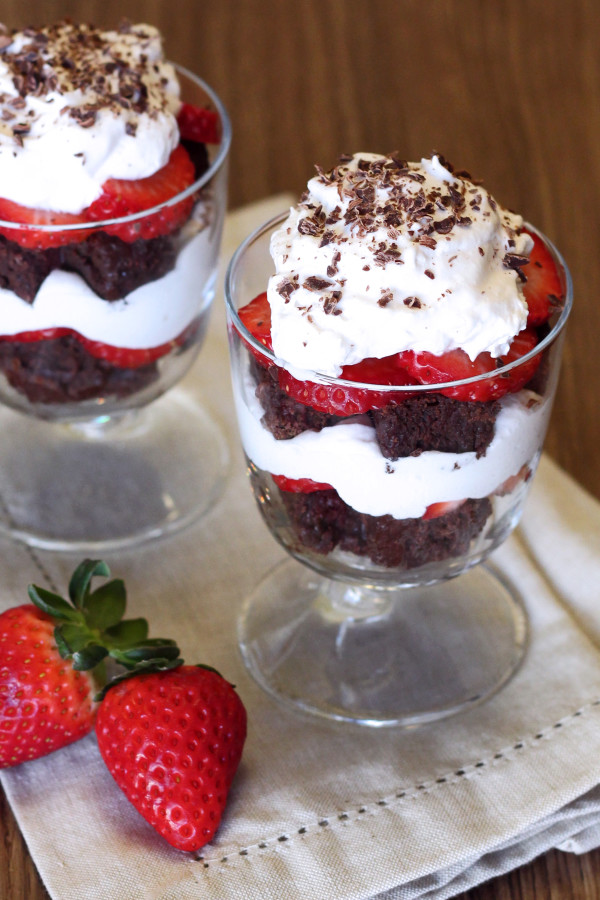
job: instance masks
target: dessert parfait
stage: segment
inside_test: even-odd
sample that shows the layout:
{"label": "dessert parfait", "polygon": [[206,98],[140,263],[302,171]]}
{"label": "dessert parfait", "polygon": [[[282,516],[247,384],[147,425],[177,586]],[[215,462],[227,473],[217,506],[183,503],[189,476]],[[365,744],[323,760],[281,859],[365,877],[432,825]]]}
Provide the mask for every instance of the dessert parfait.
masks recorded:
{"label": "dessert parfait", "polygon": [[226,279],[234,395],[242,443],[258,508],[274,536],[292,556],[266,575],[246,601],[239,622],[240,646],[247,666],[264,689],[294,706],[332,718],[374,725],[412,724],[448,715],[490,696],[516,669],[526,648],[527,617],[516,586],[488,566],[477,566],[505,539],[517,522],[541,451],[558,374],[562,338],[571,303],[569,274],[553,246],[518,215],[503,209],[483,187],[437,154],[413,164],[396,155],[359,154],[343,157],[331,171],[318,170],[297,206],[252,234],[233,256]]}
{"label": "dessert parfait", "polygon": [[123,23],[115,31],[64,21],[54,25],[9,32],[0,28],[0,404],[0,481],[2,485],[0,531],[40,547],[94,552],[137,543],[183,526],[212,506],[224,482],[228,448],[214,420],[187,389],[169,391],[190,368],[202,343],[214,294],[227,188],[227,162],[231,133],[228,117],[218,97],[199,77],[165,60],[160,33],[152,25]]}
{"label": "dessert parfait", "polygon": [[385,580],[408,584],[439,578],[477,562],[513,528],[543,443],[555,380],[550,356],[558,350],[547,337],[563,312],[565,287],[559,262],[549,244],[517,215],[502,208],[481,185],[437,155],[417,163],[365,153],[343,158],[331,172],[318,171],[301,201],[271,234],[273,272],[263,292],[239,310],[240,330],[251,351],[244,376],[234,380],[241,433],[261,511],[284,546],[322,569],[332,557],[348,573],[377,569]]}
{"label": "dessert parfait", "polygon": [[0,33],[0,392],[3,402],[42,417],[68,419],[87,417],[95,411],[138,405],[156,397],[184,375],[200,345],[212,296],[223,215],[229,127],[218,99],[199,79],[165,61],[159,32],[151,26],[123,23],[117,31],[106,31],[65,21],[54,26]]}

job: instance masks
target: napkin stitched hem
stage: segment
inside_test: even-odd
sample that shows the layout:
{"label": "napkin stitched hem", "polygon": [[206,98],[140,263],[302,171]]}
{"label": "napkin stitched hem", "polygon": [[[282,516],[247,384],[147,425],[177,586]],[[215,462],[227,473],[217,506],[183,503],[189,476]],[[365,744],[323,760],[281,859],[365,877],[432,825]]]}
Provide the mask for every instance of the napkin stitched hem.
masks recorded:
{"label": "napkin stitched hem", "polygon": [[354,808],[319,817],[311,823],[301,825],[293,832],[289,830],[263,839],[240,849],[234,846],[221,848],[213,856],[204,852],[194,856],[192,862],[202,862],[206,869],[214,862],[232,864],[236,857],[246,858],[252,854],[280,847],[282,843],[292,842],[298,838],[305,839],[320,832],[325,828],[332,830],[349,825],[367,815],[374,816],[384,808],[392,811],[403,804],[481,774],[487,769],[514,761],[518,755],[533,749],[541,742],[554,739],[561,729],[568,729],[581,718],[597,711],[600,706],[600,698],[596,697],[563,716],[552,724],[541,728],[533,734],[519,740],[512,745],[504,747],[486,758],[463,766],[433,779],[395,790],[377,800],[355,804]]}

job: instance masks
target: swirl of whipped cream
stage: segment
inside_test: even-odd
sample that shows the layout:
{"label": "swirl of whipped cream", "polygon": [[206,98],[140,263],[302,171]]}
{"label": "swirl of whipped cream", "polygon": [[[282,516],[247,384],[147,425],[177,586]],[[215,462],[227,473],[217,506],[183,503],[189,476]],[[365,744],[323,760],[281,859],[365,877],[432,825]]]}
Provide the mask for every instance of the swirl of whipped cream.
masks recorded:
{"label": "swirl of whipped cream", "polygon": [[277,357],[296,370],[339,376],[342,367],[369,357],[381,358],[405,350],[428,351],[437,355],[462,347],[472,359],[485,350],[498,357],[506,353],[512,338],[526,326],[527,310],[518,269],[531,249],[532,239],[522,231],[523,218],[500,207],[487,191],[436,155],[412,164],[394,156],[360,153],[343,159],[330,173],[321,171],[309,181],[307,192],[270,240],[275,273],[269,280],[267,293],[271,308],[273,348]]}
{"label": "swirl of whipped cream", "polygon": [[0,196],[29,207],[77,214],[101,195],[101,185],[109,178],[137,179],[147,177],[165,165],[179,138],[176,115],[180,105],[179,88],[174,67],[164,61],[160,33],[150,25],[123,25],[119,31],[100,31],[91,26],[65,22],[45,28],[0,34]]}

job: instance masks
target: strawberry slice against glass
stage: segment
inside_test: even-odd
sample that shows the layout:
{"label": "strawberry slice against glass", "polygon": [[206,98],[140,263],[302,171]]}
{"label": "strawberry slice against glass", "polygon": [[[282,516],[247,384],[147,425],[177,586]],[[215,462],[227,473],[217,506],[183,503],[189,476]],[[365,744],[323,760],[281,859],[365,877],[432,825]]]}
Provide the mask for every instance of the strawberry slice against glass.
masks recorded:
{"label": "strawberry slice against glass", "polygon": [[558,304],[563,295],[563,291],[558,271],[554,260],[548,248],[535,233],[530,233],[534,243],[529,262],[523,271],[527,279],[523,286],[524,295],[528,305],[528,326],[538,326],[544,324]]}
{"label": "strawberry slice against glass", "polygon": [[219,116],[215,110],[195,106],[189,103],[183,102],[177,115],[177,121],[181,139],[201,143],[217,144],[221,141]]}
{"label": "strawberry slice against glass", "polygon": [[[42,250],[85,240],[94,231],[90,228],[64,229],[65,225],[84,225],[143,212],[166,202],[189,187],[194,182],[195,168],[185,148],[177,146],[166,165],[148,178],[134,180],[110,179],[105,182],[101,196],[79,214],[72,214],[29,208],[0,197],[0,220],[28,226],[24,228],[0,227],[0,234],[27,249]],[[130,222],[108,226],[104,230],[128,242],[143,238],[147,239],[169,233],[182,224],[189,215],[194,200],[190,197],[182,201],[162,209],[155,214]],[[35,226],[55,226],[57,230],[41,230]]]}
{"label": "strawberry slice against glass", "polygon": [[432,520],[438,518],[456,510],[465,503],[465,499],[463,499],[452,501],[442,501],[431,504],[427,507],[422,520]]}
{"label": "strawberry slice against glass", "polygon": [[[103,185],[103,193],[85,212],[87,220],[94,221],[131,215],[165,203],[192,185],[195,178],[194,166],[185,148],[179,145],[173,151],[166,165],[150,177],[138,180],[110,179]],[[154,214],[132,222],[108,226],[104,230],[129,242],[142,238],[147,239],[169,233],[182,224],[189,217],[194,200],[192,196],[178,203],[164,208]]]}
{"label": "strawberry slice against glass", "polygon": [[[279,385],[294,400],[329,415],[346,416],[357,415],[386,405],[392,398],[391,393],[385,392],[380,393],[367,389],[338,384],[324,384],[296,379],[287,370],[279,368]],[[403,386],[416,383],[399,363],[395,355],[381,359],[369,358],[342,369],[341,379],[370,384]],[[263,292],[238,311],[239,319],[256,340],[272,352],[271,325],[271,312],[266,292]],[[254,348],[250,347],[252,353],[262,365],[271,365],[270,360]],[[397,394],[394,399],[400,400]]]}
{"label": "strawberry slice against glass", "polygon": [[[255,339],[272,352],[271,325],[271,311],[266,292],[263,292],[238,311],[240,320],[247,330]],[[249,345],[247,345],[259,363],[264,366],[272,365],[270,359]]]}
{"label": "strawberry slice against glass", "polygon": [[309,478],[293,479],[283,475],[278,475],[272,474],[273,480],[279,489],[283,491],[295,493],[311,493],[324,490],[333,490],[332,486],[327,483],[317,482]]}
{"label": "strawberry slice against glass", "polygon": [[461,349],[456,349],[438,356],[425,351],[404,351],[398,355],[400,364],[404,366],[410,375],[423,384],[433,384],[461,380],[478,376],[490,376],[478,382],[455,387],[443,388],[440,392],[449,397],[465,401],[489,401],[499,399],[507,393],[519,391],[534,375],[539,365],[540,357],[536,356],[505,373],[495,376],[490,375],[497,369],[517,361],[534,349],[537,343],[537,336],[534,329],[526,328],[515,336],[507,353],[503,358],[495,359],[487,352],[479,354],[474,361]]}
{"label": "strawberry slice against glass", "polygon": [[[90,230],[67,229],[63,226],[86,225],[83,213],[72,214],[25,207],[4,198],[0,198],[0,220],[26,226],[26,228],[14,227],[0,225],[0,234],[24,248],[34,250],[43,250],[85,240],[90,234]],[[52,225],[56,230],[39,230],[35,227],[40,226],[45,229]]]}
{"label": "strawberry slice against glass", "polygon": [[[371,388],[355,387],[339,383],[327,384],[298,380],[285,369],[279,369],[279,384],[287,394],[298,402],[322,412],[342,417],[364,414],[370,410],[383,408],[392,401],[401,402],[406,395],[383,391],[379,392]],[[368,358],[358,363],[343,367],[340,378],[346,381],[360,382],[371,385],[400,386],[415,385],[416,381],[399,363],[397,354],[380,359]]]}

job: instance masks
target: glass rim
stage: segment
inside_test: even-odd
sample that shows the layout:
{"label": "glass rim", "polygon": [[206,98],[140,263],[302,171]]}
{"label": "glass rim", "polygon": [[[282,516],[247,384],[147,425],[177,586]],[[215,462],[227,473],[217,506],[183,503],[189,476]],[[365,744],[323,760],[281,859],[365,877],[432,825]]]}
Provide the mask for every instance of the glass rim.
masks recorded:
{"label": "glass rim", "polygon": [[[530,351],[512,362],[480,375],[458,380],[425,384],[421,383],[410,385],[383,385],[371,382],[354,381],[292,366],[292,373],[295,377],[308,376],[301,379],[321,384],[388,393],[432,393],[459,386],[475,385],[506,374],[540,354],[555,340],[565,327],[573,305],[573,287],[571,274],[562,255],[549,238],[528,222],[524,222],[524,227],[539,237],[550,251],[564,276],[565,295],[564,304],[557,319],[546,336]],[[238,247],[231,258],[226,270],[224,288],[226,306],[236,328],[246,343],[273,364],[285,367],[286,361],[276,356],[272,351],[253,336],[240,319],[232,298],[232,287],[237,267],[248,248],[263,235],[285,221],[289,214],[289,210],[278,214],[262,224],[249,234]]]}
{"label": "glass rim", "polygon": [[[66,233],[76,231],[92,231],[115,225],[121,225],[142,220],[185,200],[206,185],[221,168],[227,158],[231,144],[232,132],[231,121],[223,103],[217,93],[199,76],[179,64],[171,63],[179,74],[185,76],[205,92],[219,115],[222,132],[217,154],[205,172],[184,190],[165,201],[145,210],[118,217],[90,221],[49,224],[17,222],[0,218],[0,228],[23,232]],[[63,211],[53,211],[60,215]]]}

